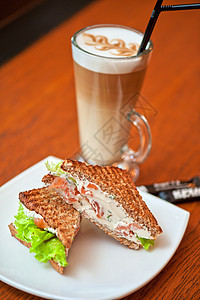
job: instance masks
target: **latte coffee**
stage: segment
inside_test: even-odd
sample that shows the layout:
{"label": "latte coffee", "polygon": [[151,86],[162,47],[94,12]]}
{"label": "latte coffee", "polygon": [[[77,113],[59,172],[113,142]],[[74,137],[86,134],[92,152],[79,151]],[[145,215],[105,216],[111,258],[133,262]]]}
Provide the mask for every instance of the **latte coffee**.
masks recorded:
{"label": "latte coffee", "polygon": [[141,55],[137,56],[137,52],[143,36],[143,34],[133,29],[121,26],[113,25],[98,25],[83,29],[76,33],[72,39],[72,50],[74,62],[75,79],[77,106],[79,131],[79,135],[82,154],[85,160],[89,162],[104,165],[109,165],[120,160],[122,147],[126,144],[130,136],[131,122],[127,120],[127,114],[135,107],[144,78],[152,47],[149,42],[147,51]]}

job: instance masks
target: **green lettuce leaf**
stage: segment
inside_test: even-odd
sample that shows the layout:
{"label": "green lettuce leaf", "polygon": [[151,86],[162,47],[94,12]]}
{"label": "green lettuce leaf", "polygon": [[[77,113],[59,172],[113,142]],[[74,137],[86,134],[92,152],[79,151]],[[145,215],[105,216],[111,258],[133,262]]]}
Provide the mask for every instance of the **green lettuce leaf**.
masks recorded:
{"label": "green lettuce leaf", "polygon": [[76,187],[76,181],[73,177],[69,176],[68,172],[66,172],[61,169],[62,161],[58,162],[59,163],[55,164],[51,162],[49,164],[48,160],[45,164],[46,167],[48,171],[51,171],[49,172],[56,174],[54,175],[59,176],[63,174],[64,174],[66,175],[66,179],[70,182],[72,182]]}
{"label": "green lettuce leaf", "polygon": [[31,245],[30,252],[35,253],[35,257],[38,261],[46,263],[49,260],[53,260],[60,265],[64,267],[68,265],[66,258],[65,247],[61,242],[56,236],[56,235],[49,232],[45,230],[38,228],[35,224],[32,218],[27,217],[24,212],[22,204],[20,202],[19,206],[18,213],[15,217],[15,223],[16,229],[18,233],[16,236],[20,239],[29,243],[30,241]]}
{"label": "green lettuce leaf", "polygon": [[150,239],[142,238],[137,236],[137,239],[140,240],[141,243],[144,249],[148,250],[150,245],[153,246],[154,244],[154,240]]}
{"label": "green lettuce leaf", "polygon": [[[67,176],[67,180],[70,182],[72,182],[76,187],[77,185],[76,180],[72,177],[71,176]],[[67,174],[68,174],[68,173],[67,172]]]}
{"label": "green lettuce leaf", "polygon": [[53,173],[58,176],[62,174],[66,174],[66,172],[61,169],[62,161],[61,161],[56,164],[55,164],[51,162],[49,164],[48,160],[45,164],[46,167],[48,171],[52,172]]}

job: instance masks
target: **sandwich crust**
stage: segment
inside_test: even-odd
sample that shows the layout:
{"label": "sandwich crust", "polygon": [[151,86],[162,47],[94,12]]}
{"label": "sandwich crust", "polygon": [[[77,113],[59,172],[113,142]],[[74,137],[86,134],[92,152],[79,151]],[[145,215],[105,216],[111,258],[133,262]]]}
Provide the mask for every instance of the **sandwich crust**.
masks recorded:
{"label": "sandwich crust", "polygon": [[88,165],[82,162],[74,161],[70,159],[66,159],[61,166],[64,171],[68,172],[73,176],[78,177],[79,180],[86,180],[95,184],[100,187],[103,192],[113,196],[113,201],[115,201],[137,222],[141,225],[146,227],[150,231],[152,238],[156,238],[162,231],[161,227],[159,226],[157,221],[143,200],[136,188],[128,171],[115,167],[111,166],[107,166],[103,167],[96,165]]}

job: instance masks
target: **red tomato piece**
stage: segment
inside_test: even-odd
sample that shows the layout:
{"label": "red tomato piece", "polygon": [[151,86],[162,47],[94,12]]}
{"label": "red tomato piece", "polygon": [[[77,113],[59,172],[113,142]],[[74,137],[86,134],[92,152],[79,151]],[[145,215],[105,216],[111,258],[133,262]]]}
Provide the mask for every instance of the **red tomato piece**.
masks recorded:
{"label": "red tomato piece", "polygon": [[141,226],[139,224],[135,223],[131,223],[129,224],[122,225],[118,224],[118,225],[115,229],[117,233],[123,233],[124,236],[132,236],[135,230],[140,229],[141,229]]}
{"label": "red tomato piece", "polygon": [[93,198],[93,194],[92,191],[88,190],[87,190],[82,186],[81,190],[81,194],[86,195],[92,196]]}
{"label": "red tomato piece", "polygon": [[40,218],[34,218],[34,222],[36,226],[42,229],[44,229],[48,227],[47,223],[42,219]]}
{"label": "red tomato piece", "polygon": [[51,185],[51,188],[56,188],[60,189],[59,188],[63,190],[66,190],[68,187],[68,183],[66,179],[64,178],[56,177],[53,181]]}
{"label": "red tomato piece", "polygon": [[91,189],[90,188],[97,190],[98,190],[98,188],[95,184],[89,183],[87,186],[87,188]]}
{"label": "red tomato piece", "polygon": [[93,200],[91,203],[91,205],[96,214],[98,218],[102,218],[104,214],[103,208],[100,207],[98,203],[99,202],[97,202]]}

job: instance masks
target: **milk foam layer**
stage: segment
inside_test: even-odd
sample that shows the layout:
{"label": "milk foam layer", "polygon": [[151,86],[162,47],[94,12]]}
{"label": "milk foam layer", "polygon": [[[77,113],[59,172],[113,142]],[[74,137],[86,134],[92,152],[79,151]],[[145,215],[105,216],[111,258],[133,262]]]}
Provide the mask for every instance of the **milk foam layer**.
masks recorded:
{"label": "milk foam layer", "polygon": [[[72,45],[73,59],[81,66],[89,70],[101,73],[116,74],[130,73],[131,72],[140,70],[146,67],[149,57],[148,55],[136,56],[137,50],[132,53],[135,57],[120,55],[120,51],[113,49],[107,49],[102,51],[102,47],[101,43],[97,45],[91,45],[90,42],[88,46],[88,37],[85,35],[91,35],[96,38],[98,36],[102,36],[107,38],[108,43],[108,47],[114,43],[119,39],[125,42],[125,48],[129,49],[132,44],[136,44],[137,49],[141,43],[143,36],[143,34],[137,31],[123,27],[102,26],[100,27],[93,27],[87,28],[79,32],[72,40]],[[148,43],[147,49],[152,46]]]}

